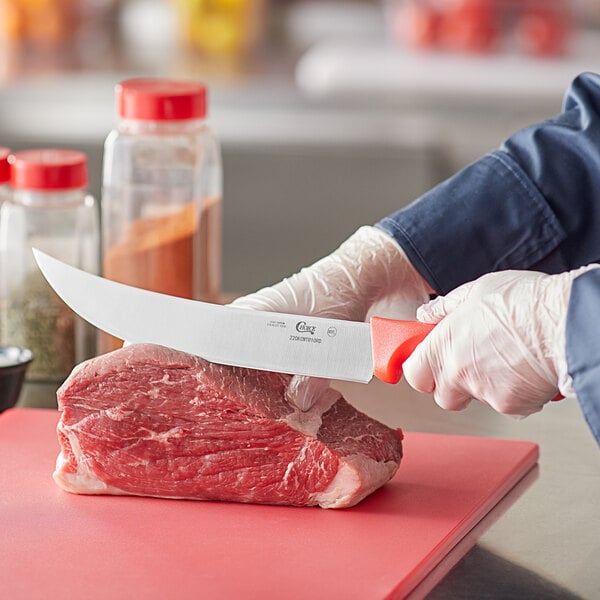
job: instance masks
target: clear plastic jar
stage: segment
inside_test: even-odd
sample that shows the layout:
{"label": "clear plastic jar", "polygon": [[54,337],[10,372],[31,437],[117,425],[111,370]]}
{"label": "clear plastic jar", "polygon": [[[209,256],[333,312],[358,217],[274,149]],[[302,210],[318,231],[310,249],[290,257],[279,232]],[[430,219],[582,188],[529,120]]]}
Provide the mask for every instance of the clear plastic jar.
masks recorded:
{"label": "clear plastic jar", "polygon": [[0,332],[2,344],[29,348],[35,357],[26,375],[29,381],[61,383],[75,365],[95,354],[95,330],[72,312],[57,296],[43,277],[35,262],[31,248],[35,247],[63,261],[93,273],[99,272],[99,219],[98,208],[93,198],[86,193],[87,179],[87,159],[85,154],[77,151],[54,149],[20,151],[10,156],[12,195],[2,204],[0,224]]}
{"label": "clear plastic jar", "polygon": [[[121,82],[116,88],[118,124],[106,139],[104,154],[102,200],[102,270],[105,277],[127,284],[167,294],[213,302],[219,302],[221,275],[221,226],[222,170],[219,143],[206,122],[206,88],[198,83],[157,79],[134,79]],[[121,341],[101,336],[100,352],[108,351],[121,345]]]}

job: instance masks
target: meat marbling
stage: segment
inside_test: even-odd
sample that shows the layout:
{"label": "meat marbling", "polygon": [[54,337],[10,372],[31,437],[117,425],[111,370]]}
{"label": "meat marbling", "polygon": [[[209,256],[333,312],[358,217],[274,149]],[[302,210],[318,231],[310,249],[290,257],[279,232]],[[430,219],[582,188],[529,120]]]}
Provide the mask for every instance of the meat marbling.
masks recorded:
{"label": "meat marbling", "polygon": [[354,505],[394,476],[402,456],[401,434],[356,410],[333,389],[329,389],[308,412],[301,412],[286,401],[285,392],[292,376],[217,365],[187,354],[156,345],[137,344],[89,360],[76,368],[57,393],[61,415],[57,431],[61,449],[54,474],[56,483],[69,492],[88,494],[123,494],[205,500],[216,500],[340,508]]}

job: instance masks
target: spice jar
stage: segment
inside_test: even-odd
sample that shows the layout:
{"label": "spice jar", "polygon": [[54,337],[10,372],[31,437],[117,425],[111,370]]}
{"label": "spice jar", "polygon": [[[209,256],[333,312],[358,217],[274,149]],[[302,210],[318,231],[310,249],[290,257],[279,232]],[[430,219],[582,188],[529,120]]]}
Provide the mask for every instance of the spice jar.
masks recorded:
{"label": "spice jar", "polygon": [[76,364],[93,355],[95,348],[94,329],[74,314],[58,297],[47,283],[35,262],[31,248],[35,247],[63,261],[93,273],[99,270],[99,237],[98,210],[95,201],[85,190],[87,183],[87,159],[85,154],[76,151],[55,149],[41,149],[18,152],[10,157],[12,196],[2,205],[0,223],[0,344],[30,348],[34,359],[27,373],[27,381],[61,383]]}
{"label": "spice jar", "polygon": [[[116,101],[119,120],[116,128],[106,138],[104,153],[102,199],[102,225],[103,275],[107,278],[138,287],[171,295],[213,302],[219,301],[221,274],[221,227],[222,173],[220,149],[217,139],[206,123],[206,88],[200,83],[159,79],[134,79],[121,82],[116,88]],[[102,335],[99,349],[103,352],[119,347],[122,341]]]}

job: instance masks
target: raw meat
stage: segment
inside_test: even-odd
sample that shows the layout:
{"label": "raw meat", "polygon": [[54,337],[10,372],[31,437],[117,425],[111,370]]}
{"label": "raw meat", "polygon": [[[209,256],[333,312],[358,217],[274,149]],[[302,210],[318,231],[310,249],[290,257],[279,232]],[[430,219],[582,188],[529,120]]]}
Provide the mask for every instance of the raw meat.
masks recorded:
{"label": "raw meat", "polygon": [[63,410],[57,431],[61,448],[54,477],[59,486],[70,492],[89,494],[126,494],[174,498],[231,501],[340,508],[354,505],[394,476],[402,456],[401,434],[357,411],[334,390],[330,388],[307,413],[301,412],[284,399],[291,376],[219,365],[157,345],[137,344],[89,360],[76,368],[58,392],[59,409]]}

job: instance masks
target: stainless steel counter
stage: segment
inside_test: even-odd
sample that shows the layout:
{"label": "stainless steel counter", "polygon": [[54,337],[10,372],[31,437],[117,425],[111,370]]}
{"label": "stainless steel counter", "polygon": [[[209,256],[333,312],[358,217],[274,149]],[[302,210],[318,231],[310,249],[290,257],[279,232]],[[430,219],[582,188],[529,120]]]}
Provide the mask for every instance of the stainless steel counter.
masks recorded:
{"label": "stainless steel counter", "polygon": [[[415,591],[410,598],[453,599],[539,599],[600,598],[600,450],[585,423],[577,402],[567,400],[549,405],[540,413],[523,420],[516,420],[500,415],[483,405],[474,403],[464,412],[450,413],[437,407],[430,396],[418,394],[403,381],[395,387],[375,381],[367,385],[336,382],[335,386],[360,410],[392,426],[414,431],[529,440],[540,445],[540,464],[462,541]],[[52,387],[27,384],[19,405],[52,406],[55,402]],[[411,453],[408,445],[404,452]]]}

